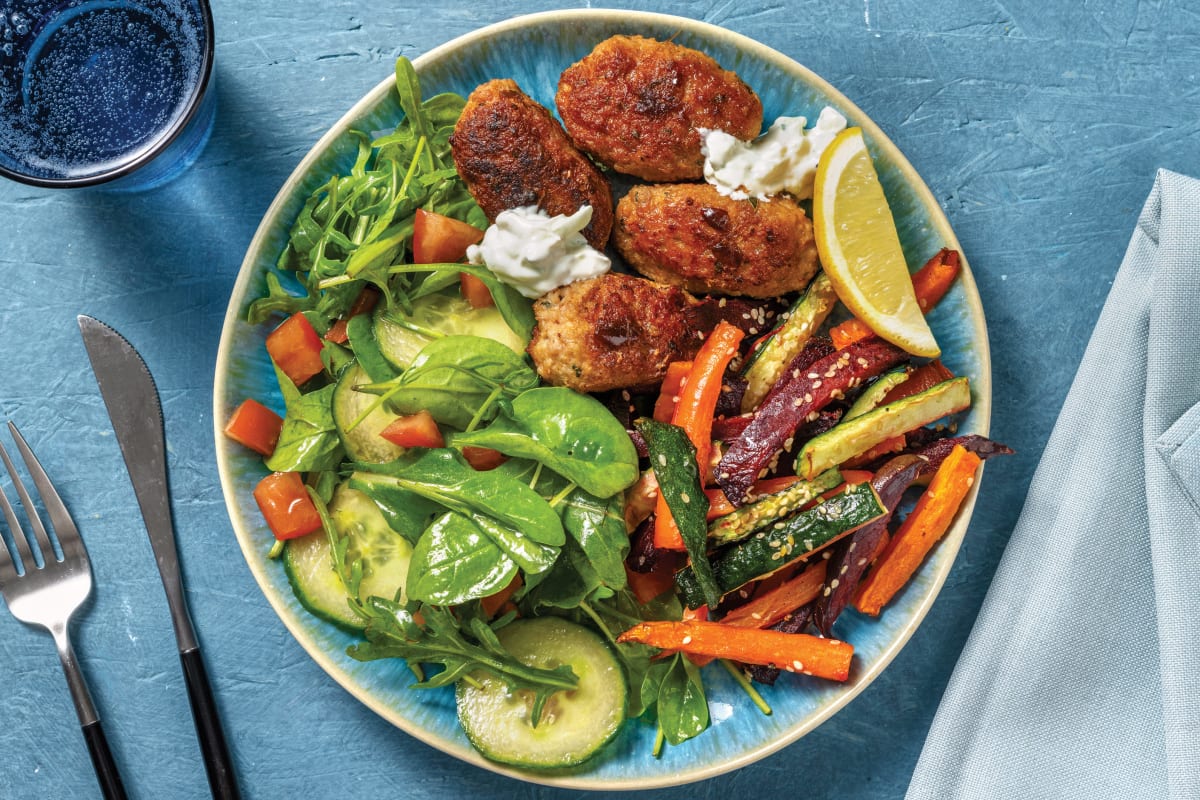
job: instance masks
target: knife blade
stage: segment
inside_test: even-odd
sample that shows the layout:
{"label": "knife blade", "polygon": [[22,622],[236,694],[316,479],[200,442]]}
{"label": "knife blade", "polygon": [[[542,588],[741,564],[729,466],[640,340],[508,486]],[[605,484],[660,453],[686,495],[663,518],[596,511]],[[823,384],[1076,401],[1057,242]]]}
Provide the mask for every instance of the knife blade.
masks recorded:
{"label": "knife blade", "polygon": [[157,388],[143,359],[125,338],[106,324],[90,316],[79,315],[78,322],[91,364],[130,477],[168,600],[193,716],[212,795],[221,800],[237,800],[240,796],[234,770],[188,608],[180,570],[170,504],[163,416]]}

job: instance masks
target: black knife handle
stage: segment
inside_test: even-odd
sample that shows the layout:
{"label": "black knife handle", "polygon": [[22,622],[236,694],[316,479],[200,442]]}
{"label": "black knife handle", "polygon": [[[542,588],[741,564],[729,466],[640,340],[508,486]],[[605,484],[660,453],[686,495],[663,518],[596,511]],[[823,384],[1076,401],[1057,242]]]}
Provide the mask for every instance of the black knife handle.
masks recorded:
{"label": "black knife handle", "polygon": [[232,761],[225,740],[218,710],[199,648],[194,648],[180,653],[191,708],[212,795],[217,800],[241,800]]}
{"label": "black knife handle", "polygon": [[105,800],[126,800],[126,795],[121,777],[109,747],[100,721],[98,720],[82,726],[82,732]]}

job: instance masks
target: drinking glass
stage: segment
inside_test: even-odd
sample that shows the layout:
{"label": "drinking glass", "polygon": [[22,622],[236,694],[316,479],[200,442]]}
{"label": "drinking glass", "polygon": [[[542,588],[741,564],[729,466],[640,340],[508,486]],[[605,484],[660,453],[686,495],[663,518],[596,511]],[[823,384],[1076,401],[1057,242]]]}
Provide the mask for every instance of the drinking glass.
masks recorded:
{"label": "drinking glass", "polygon": [[209,85],[214,51],[212,14],[207,0],[0,0],[0,175],[32,185],[65,188],[101,185],[114,189],[144,189],[164,183],[193,162],[209,137],[215,115],[215,93]]}

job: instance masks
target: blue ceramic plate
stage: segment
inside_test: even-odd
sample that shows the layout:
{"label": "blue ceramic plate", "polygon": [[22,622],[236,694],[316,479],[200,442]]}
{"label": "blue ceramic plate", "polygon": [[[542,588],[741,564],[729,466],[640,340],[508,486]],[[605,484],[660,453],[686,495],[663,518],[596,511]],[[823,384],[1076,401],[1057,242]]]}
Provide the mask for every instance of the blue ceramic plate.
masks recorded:
{"label": "blue ceramic plate", "polygon": [[[953,562],[974,505],[973,493],[954,526],[909,586],[876,621],[847,612],[838,623],[837,634],[857,648],[851,680],[843,685],[790,674],[762,692],[775,714],[763,717],[719,667],[706,670],[712,729],[682,746],[668,747],[660,760],[651,757],[654,728],[634,719],[604,754],[576,771],[544,775],[490,764],[474,751],[457,724],[452,690],[416,691],[406,688],[412,677],[402,662],[357,663],[344,654],[354,638],[309,615],[293,597],[280,564],[266,559],[273,540],[252,498],[252,488],[265,471],[259,459],[222,436],[219,428],[242,398],[253,397],[283,407],[263,343],[268,329],[244,323],[249,303],[265,293],[264,276],[282,251],[289,228],[306,198],[333,173],[348,171],[357,149],[348,129],[376,132],[394,128],[401,116],[390,75],[353,107],[302,161],[275,198],[248,250],[232,295],[222,335],[215,385],[216,446],[220,475],[234,529],[246,559],[263,592],[292,634],[331,677],[367,706],[408,733],[467,762],[535,783],[592,789],[645,789],[696,781],[749,764],[799,739],[850,701],[886,667],[913,632],[937,594]],[[560,72],[610,35],[635,33],[678,42],[705,52],[739,75],[761,95],[767,122],[781,115],[803,115],[814,120],[823,106],[832,106],[865,131],[910,264],[921,264],[941,247],[960,247],[931,193],[904,157],[867,116],[824,80],[785,56],[738,34],[689,19],[625,11],[575,10],[520,17],[473,33],[433,50],[415,61],[427,97],[442,90],[467,94],[478,84],[497,77],[513,77],[524,90],[551,109]],[[949,369],[971,378],[975,404],[961,427],[964,432],[988,433],[991,399],[989,352],[982,310],[971,272],[964,265],[963,278],[929,317]]]}

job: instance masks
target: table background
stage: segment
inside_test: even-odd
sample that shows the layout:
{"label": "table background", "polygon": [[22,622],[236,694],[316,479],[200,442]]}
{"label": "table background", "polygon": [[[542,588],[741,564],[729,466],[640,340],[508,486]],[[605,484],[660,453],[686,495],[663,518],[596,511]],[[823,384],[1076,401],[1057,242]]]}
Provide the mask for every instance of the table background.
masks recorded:
{"label": "table background", "polygon": [[[220,324],[245,247],[278,187],[317,138],[404,55],[412,57],[471,29],[521,13],[585,4],[523,0],[441,4],[216,0],[218,117],[212,139],[196,164],[176,182],[147,193],[57,192],[0,184],[0,370],[0,414],[20,424],[75,514],[92,554],[97,589],[76,626],[76,646],[133,798],[202,798],[207,792],[159,578],[76,327],[75,315],[89,312],[117,327],[144,353],[163,395],[177,527],[189,597],[247,797],[563,798],[584,795],[527,785],[459,763],[377,719],[329,679],[288,635],[259,592],[239,554],[218,485],[212,444],[211,388]],[[655,798],[721,798],[803,792],[805,798],[895,798],[903,793],[947,679],[972,624],[1157,167],[1200,173],[1200,16],[1183,2],[1042,2],[704,0],[612,5],[690,15],[759,39],[823,75],[869,114],[909,157],[945,210],[971,261],[987,315],[994,362],[994,436],[1019,452],[989,467],[970,531],[945,588],[919,631],[883,676],[817,732],[751,767],[693,786],[645,794]],[[49,638],[0,612],[0,798],[87,798],[99,795]]]}

